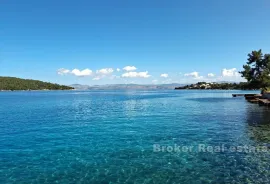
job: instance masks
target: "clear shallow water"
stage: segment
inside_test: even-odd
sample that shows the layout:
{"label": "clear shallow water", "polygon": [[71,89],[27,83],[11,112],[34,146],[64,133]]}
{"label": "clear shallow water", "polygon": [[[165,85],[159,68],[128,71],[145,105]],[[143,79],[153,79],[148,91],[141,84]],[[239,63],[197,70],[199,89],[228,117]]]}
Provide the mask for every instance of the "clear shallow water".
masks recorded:
{"label": "clear shallow water", "polygon": [[227,146],[251,145],[256,146],[268,145],[270,141],[270,111],[266,108],[247,103],[243,98],[232,98],[231,93],[241,93],[241,91],[81,91],[66,91],[62,92],[0,92],[0,183],[140,183],[173,183],[177,184],[202,183],[270,183],[270,153],[222,152],[213,153],[196,151],[190,152],[153,152],[153,144],[172,146],[176,145],[196,146],[202,144],[217,146],[223,144]]}

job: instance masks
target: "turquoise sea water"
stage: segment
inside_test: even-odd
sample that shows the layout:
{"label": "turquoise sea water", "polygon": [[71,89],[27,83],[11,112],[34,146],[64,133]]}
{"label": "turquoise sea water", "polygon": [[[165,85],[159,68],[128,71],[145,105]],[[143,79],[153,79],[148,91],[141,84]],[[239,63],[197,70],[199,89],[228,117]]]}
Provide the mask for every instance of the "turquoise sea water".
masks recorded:
{"label": "turquoise sea water", "polygon": [[252,146],[268,146],[270,142],[270,112],[267,108],[248,103],[242,98],[232,98],[231,93],[248,93],[244,91],[184,91],[99,91],[23,92],[0,92],[0,183],[109,183],[136,183],[140,184],[155,183],[165,184],[173,183],[177,184],[204,183],[270,183],[270,152],[235,152],[231,151],[215,152],[203,152],[196,150],[189,152],[162,151],[156,152],[152,149],[154,144],[162,146],[196,146],[200,144],[211,146],[218,146],[223,144],[228,147],[245,145]]}

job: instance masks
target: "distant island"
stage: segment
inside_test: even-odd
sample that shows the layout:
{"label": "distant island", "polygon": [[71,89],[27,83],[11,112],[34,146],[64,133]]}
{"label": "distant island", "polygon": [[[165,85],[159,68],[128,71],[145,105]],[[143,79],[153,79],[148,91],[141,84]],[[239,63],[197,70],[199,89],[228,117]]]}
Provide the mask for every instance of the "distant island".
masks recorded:
{"label": "distant island", "polygon": [[234,83],[215,83],[199,82],[195,84],[187,85],[175,88],[176,90],[187,89],[212,89],[233,90],[261,90],[261,94],[269,94],[270,92],[270,54],[263,54],[261,49],[257,51],[255,50],[248,54],[248,58],[246,63],[243,67],[243,71],[240,71],[241,77],[245,78],[248,82]]}
{"label": "distant island", "polygon": [[11,90],[9,91],[18,90],[68,90],[75,89],[72,87],[63,85],[55,84],[47,82],[43,82],[38,80],[24,79],[17,78],[13,77],[0,77],[0,91]]}
{"label": "distant island", "polygon": [[172,83],[170,84],[115,84],[97,85],[90,86],[88,85],[75,84],[69,85],[72,87],[76,89],[77,90],[171,90],[175,89],[175,87],[179,86],[183,86],[183,84],[176,83]]}
{"label": "distant island", "polygon": [[181,86],[182,87],[178,87],[174,88],[177,90],[188,89],[212,89],[229,90],[258,90],[255,88],[251,87],[248,83],[244,82],[238,83],[217,83],[213,82],[209,83],[205,82],[197,82],[199,83],[189,85]]}

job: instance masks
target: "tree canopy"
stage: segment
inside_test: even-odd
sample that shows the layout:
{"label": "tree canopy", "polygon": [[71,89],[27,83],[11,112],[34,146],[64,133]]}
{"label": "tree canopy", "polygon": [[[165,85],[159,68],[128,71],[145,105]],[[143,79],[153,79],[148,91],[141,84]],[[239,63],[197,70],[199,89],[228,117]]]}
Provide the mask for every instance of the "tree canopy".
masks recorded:
{"label": "tree canopy", "polygon": [[257,51],[252,51],[249,55],[248,53],[248,57],[246,65],[243,65],[243,71],[238,72],[246,79],[247,79],[249,85],[252,87],[260,89],[260,88],[266,90],[268,86],[269,88],[270,86],[270,54],[263,54],[261,49]]}
{"label": "tree canopy", "polygon": [[45,82],[39,81],[37,80],[23,79],[12,77],[0,77],[0,90],[67,90],[74,89],[74,88],[67,86],[61,85]]}
{"label": "tree canopy", "polygon": [[247,82],[233,83],[213,83],[201,82],[197,82],[199,83],[188,85],[186,85],[181,87],[177,87],[174,89],[212,89],[229,90],[252,90],[255,88],[250,88],[250,87]]}

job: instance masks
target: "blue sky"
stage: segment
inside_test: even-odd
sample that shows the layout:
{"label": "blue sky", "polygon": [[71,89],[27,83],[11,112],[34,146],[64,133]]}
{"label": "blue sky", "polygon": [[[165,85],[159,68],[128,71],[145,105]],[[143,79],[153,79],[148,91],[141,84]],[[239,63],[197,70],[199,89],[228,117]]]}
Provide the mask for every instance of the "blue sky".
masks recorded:
{"label": "blue sky", "polygon": [[82,83],[86,84],[137,83],[149,84],[154,83],[169,83],[173,82],[186,83],[201,81],[219,81],[223,80],[240,81],[241,79],[237,72],[246,61],[247,55],[250,51],[261,49],[266,53],[270,53],[270,23],[269,12],[270,2],[266,0],[248,0],[242,1],[228,0],[224,1],[210,0],[203,1],[199,0],[182,1],[176,0],[165,1],[155,0],[141,0],[131,1],[123,0],[77,1],[65,0],[48,0],[44,1],[28,0],[2,0],[0,8],[0,76],[11,76],[36,79],[64,84]]}

